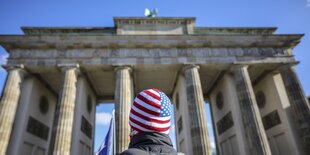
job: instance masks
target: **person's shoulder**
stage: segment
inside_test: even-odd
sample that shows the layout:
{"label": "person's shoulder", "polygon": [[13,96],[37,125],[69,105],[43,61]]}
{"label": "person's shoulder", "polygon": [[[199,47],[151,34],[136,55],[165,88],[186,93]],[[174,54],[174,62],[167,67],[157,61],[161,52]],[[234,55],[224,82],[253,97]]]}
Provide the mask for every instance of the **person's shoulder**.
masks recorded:
{"label": "person's shoulder", "polygon": [[118,155],[185,155],[185,154],[180,152],[176,153],[162,153],[158,154],[149,152],[135,148],[131,148],[127,150],[126,150],[120,154]]}
{"label": "person's shoulder", "polygon": [[150,153],[150,155],[186,155],[183,153],[180,152],[176,153],[156,153],[158,154],[154,153]]}
{"label": "person's shoulder", "polygon": [[[180,152],[176,153],[170,153],[158,154],[159,155],[186,155],[183,153]],[[153,154],[152,153],[152,155],[153,155]]]}
{"label": "person's shoulder", "polygon": [[126,150],[119,155],[150,155],[150,153],[146,151],[141,150],[136,148],[131,148],[127,150]]}

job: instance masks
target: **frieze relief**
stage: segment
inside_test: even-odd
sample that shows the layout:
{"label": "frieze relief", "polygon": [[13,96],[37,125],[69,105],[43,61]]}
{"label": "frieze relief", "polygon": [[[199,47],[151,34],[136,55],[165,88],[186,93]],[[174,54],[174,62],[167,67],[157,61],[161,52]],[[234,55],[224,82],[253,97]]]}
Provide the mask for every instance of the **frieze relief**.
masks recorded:
{"label": "frieze relief", "polygon": [[285,49],[279,48],[190,48],[186,49],[180,48],[176,48],[162,49],[158,48],[150,49],[144,49],[140,48],[136,49],[130,49],[123,48],[119,49],[64,49],[58,50],[54,49],[48,50],[26,50],[28,49],[20,50],[14,50],[10,52],[10,58],[99,58],[97,57],[106,58],[112,58],[110,57],[119,58],[144,58],[148,57],[152,58],[175,57],[195,57],[199,58],[206,57],[240,57],[244,56],[261,57],[288,56],[286,55],[290,54]]}
{"label": "frieze relief", "polygon": [[157,24],[172,25],[189,24],[193,24],[195,20],[191,19],[186,20],[182,19],[158,19],[154,20],[152,19],[148,19],[142,18],[144,19],[116,19],[115,22],[118,25],[130,24],[133,25],[140,25],[153,24]]}

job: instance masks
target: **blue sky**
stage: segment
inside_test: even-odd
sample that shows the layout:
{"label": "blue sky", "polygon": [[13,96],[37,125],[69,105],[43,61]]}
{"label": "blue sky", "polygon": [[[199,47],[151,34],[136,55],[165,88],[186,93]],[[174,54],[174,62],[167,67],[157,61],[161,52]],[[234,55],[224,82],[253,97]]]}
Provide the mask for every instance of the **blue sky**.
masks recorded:
{"label": "blue sky", "polygon": [[[295,48],[294,53],[295,57],[300,63],[296,68],[297,72],[305,91],[306,95],[310,95],[310,75],[309,71],[310,63],[310,0],[236,0],[223,0],[219,1],[211,0],[193,0],[189,1],[181,0],[122,0],[94,0],[90,1],[82,0],[68,0],[64,1],[56,0],[47,1],[41,0],[0,0],[0,34],[22,34],[20,26],[109,26],[113,26],[113,17],[118,16],[143,16],[145,8],[158,8],[159,12],[158,16],[177,16],[196,17],[196,26],[223,27],[244,27],[267,26],[278,27],[277,33],[285,33],[289,34],[296,33],[302,33],[306,34],[299,45]],[[96,149],[104,137],[108,127],[109,117],[114,105],[101,105],[97,107],[97,122],[95,140]],[[8,55],[2,47],[0,47],[0,63],[4,64]],[[2,89],[4,81],[6,77],[6,73],[2,68],[0,71],[0,89]],[[209,116],[208,106],[206,106],[207,115]],[[211,123],[210,117],[207,117],[209,123]]]}

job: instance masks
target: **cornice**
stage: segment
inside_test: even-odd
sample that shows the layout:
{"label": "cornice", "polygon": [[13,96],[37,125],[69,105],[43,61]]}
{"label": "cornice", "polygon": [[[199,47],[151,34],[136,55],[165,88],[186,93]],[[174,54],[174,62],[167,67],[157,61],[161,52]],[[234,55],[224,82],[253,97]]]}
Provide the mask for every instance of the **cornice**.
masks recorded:
{"label": "cornice", "polygon": [[149,35],[113,35],[109,36],[99,35],[0,35],[0,45],[1,45],[8,50],[15,49],[57,49],[102,48],[188,48],[209,47],[226,48],[231,47],[235,48],[250,47],[285,47],[290,48],[296,46],[300,41],[303,35],[304,34],[292,34],[288,35],[157,35],[153,36]]}

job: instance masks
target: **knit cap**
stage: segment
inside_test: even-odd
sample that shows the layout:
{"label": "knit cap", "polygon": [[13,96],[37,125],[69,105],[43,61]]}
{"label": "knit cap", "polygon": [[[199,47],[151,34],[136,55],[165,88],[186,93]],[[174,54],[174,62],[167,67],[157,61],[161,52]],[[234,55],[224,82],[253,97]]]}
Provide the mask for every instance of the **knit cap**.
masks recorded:
{"label": "knit cap", "polygon": [[130,137],[132,137],[142,132],[157,132],[162,133],[169,134],[169,132],[171,124],[170,119],[171,121],[171,103],[169,99],[166,95],[166,94],[161,91],[157,89],[148,89],[140,92],[135,98],[133,103],[131,107],[129,125],[130,123],[131,129]]}

